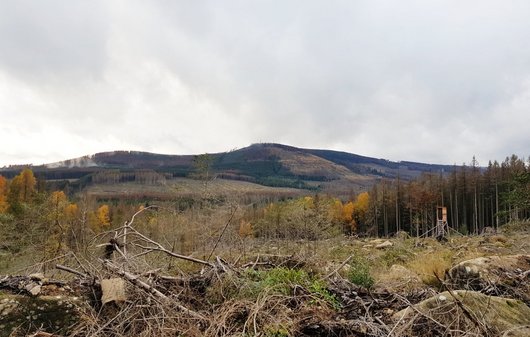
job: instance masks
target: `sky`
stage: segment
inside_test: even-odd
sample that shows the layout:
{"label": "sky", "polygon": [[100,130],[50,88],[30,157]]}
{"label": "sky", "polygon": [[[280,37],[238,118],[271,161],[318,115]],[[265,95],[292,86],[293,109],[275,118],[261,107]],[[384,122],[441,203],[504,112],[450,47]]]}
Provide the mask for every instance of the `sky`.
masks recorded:
{"label": "sky", "polygon": [[530,156],[530,1],[524,0],[400,0],[272,1],[74,0],[1,0],[0,5],[0,166],[15,164],[42,164],[105,151],[130,150],[172,154],[192,154],[222,152],[260,142],[273,142],[308,148],[332,149],[397,161],[403,160],[447,164],[469,163],[474,155],[482,166],[490,159],[502,160],[509,155]]}

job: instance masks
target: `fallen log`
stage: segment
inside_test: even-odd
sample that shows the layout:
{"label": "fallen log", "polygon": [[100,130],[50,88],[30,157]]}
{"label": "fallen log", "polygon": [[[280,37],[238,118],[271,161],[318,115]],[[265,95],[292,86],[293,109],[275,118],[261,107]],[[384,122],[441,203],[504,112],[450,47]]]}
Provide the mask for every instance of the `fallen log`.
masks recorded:
{"label": "fallen log", "polygon": [[179,303],[175,300],[170,298],[152,286],[141,280],[140,280],[139,276],[126,271],[119,267],[115,265],[109,260],[105,260],[101,262],[107,269],[120,276],[133,285],[137,287],[142,289],[151,294],[155,297],[165,302],[169,302],[181,311],[186,313],[195,318],[202,320],[206,320],[206,317],[186,307]]}

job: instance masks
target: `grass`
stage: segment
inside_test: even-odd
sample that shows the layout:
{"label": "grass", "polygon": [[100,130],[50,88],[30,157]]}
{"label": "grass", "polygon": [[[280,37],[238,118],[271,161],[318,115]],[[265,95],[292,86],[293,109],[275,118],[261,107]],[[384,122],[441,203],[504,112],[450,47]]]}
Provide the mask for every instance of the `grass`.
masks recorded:
{"label": "grass", "polygon": [[281,267],[277,267],[269,270],[260,270],[248,269],[239,277],[227,276],[215,287],[210,288],[209,296],[214,302],[219,303],[228,299],[250,299],[255,300],[264,294],[273,295],[292,296],[298,287],[303,288],[310,296],[314,297],[313,304],[324,302],[334,308],[338,308],[340,305],[337,299],[327,288],[327,284],[323,281],[309,274],[306,270]]}
{"label": "grass", "polygon": [[[89,186],[86,190],[88,194],[101,198],[109,198],[109,199],[122,197],[135,198],[148,198],[152,197],[159,200],[172,199],[176,197],[192,197],[201,196],[205,191],[204,181],[186,178],[175,178],[167,181],[162,185],[151,185],[129,182],[114,184],[96,184]],[[207,187],[208,194],[219,196],[220,195],[259,196],[277,195],[292,196],[298,195],[304,192],[295,188],[277,187],[265,186],[250,182],[221,179],[216,179],[208,182]]]}
{"label": "grass", "polygon": [[529,233],[530,231],[530,219],[528,220],[513,221],[504,225],[500,228],[503,233],[517,233],[524,232]]}
{"label": "grass", "polygon": [[384,251],[382,255],[379,258],[382,264],[386,267],[390,267],[395,264],[403,265],[413,257],[413,248],[409,245],[400,245],[398,243],[392,247],[390,247]]}
{"label": "grass", "polygon": [[446,270],[452,266],[453,251],[446,249],[441,249],[439,250],[434,250],[426,254],[418,254],[414,259],[407,263],[408,268],[418,274],[418,275],[424,283],[430,286],[438,288],[442,285],[438,279],[443,280]]}
{"label": "grass", "polygon": [[370,272],[370,268],[369,263],[367,259],[361,256],[355,256],[350,262],[350,269],[347,276],[350,281],[355,284],[367,288],[371,288],[374,283],[374,279]]}

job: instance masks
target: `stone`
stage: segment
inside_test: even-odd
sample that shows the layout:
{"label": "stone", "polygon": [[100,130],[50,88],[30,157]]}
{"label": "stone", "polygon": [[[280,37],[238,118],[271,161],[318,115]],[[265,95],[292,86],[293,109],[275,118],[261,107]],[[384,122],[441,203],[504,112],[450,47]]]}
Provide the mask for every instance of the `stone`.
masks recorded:
{"label": "stone", "polygon": [[43,273],[32,273],[34,274],[30,274],[29,277],[34,280],[38,281],[42,281],[46,278],[45,277]]}
{"label": "stone", "polygon": [[102,294],[101,298],[102,306],[110,302],[119,303],[126,302],[127,298],[125,290],[125,281],[120,278],[114,278],[110,279],[105,279],[101,280],[101,284]]}
{"label": "stone", "polygon": [[41,291],[41,287],[40,283],[32,282],[31,282],[24,285],[24,289],[32,295],[34,296],[38,295]]}
{"label": "stone", "polygon": [[519,299],[528,300],[530,296],[530,282],[519,282],[524,279],[524,275],[530,270],[530,255],[508,255],[506,256],[497,256],[481,257],[461,262],[449,269],[447,273],[447,279],[453,287],[455,287],[472,290],[482,290],[496,288],[502,291],[518,290],[513,292],[526,297]]}
{"label": "stone", "polygon": [[41,285],[37,284],[28,284],[26,287],[26,289],[31,295],[36,296],[39,294],[40,294],[42,288]]}
{"label": "stone", "polygon": [[[38,330],[45,332],[66,336],[81,318],[86,304],[80,299],[75,300],[72,298],[66,297],[59,300],[54,297],[48,296],[34,296],[7,294],[0,292],[0,326],[4,327],[0,332],[0,337],[10,337],[13,330],[24,331],[28,334],[36,332]],[[67,305],[73,305],[70,309]]]}
{"label": "stone", "polygon": [[382,249],[393,246],[393,243],[387,240],[388,241],[385,241],[381,243],[376,245],[375,248],[380,249]]}
{"label": "stone", "polygon": [[[463,312],[458,313],[457,311],[462,311],[461,306],[469,313],[487,327],[489,331],[495,332],[495,335],[501,336],[505,333],[515,332],[518,330],[524,331],[530,324],[530,308],[521,301],[502,297],[490,296],[474,291],[460,290],[450,292],[444,292],[398,312],[392,316],[394,320],[403,322],[416,317],[418,312],[430,317],[450,329],[453,327],[477,329],[476,324],[469,319]],[[516,334],[506,334],[506,336],[521,336]],[[453,314],[447,315],[448,311]]]}

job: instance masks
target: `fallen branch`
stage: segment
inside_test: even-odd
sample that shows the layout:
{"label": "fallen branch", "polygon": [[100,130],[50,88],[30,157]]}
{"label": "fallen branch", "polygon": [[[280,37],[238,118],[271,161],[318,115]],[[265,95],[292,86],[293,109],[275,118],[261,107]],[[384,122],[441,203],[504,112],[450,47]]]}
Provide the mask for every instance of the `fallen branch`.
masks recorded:
{"label": "fallen branch", "polygon": [[124,270],[115,265],[108,260],[101,261],[105,267],[123,278],[135,286],[144,290],[151,294],[157,298],[167,302],[171,302],[176,308],[183,312],[187,313],[191,316],[198,319],[203,320],[207,320],[204,316],[184,306],[175,301],[170,301],[169,297],[165,295],[155,288],[139,279],[139,276],[135,275]]}
{"label": "fallen branch", "polygon": [[81,272],[69,267],[63,265],[57,264],[55,265],[56,269],[62,270],[73,274],[78,276],[84,279],[89,278],[89,276]]}
{"label": "fallen branch", "polygon": [[343,268],[354,256],[355,255],[350,255],[346,260],[341,263],[342,264],[330,273],[321,279],[328,279]]}

